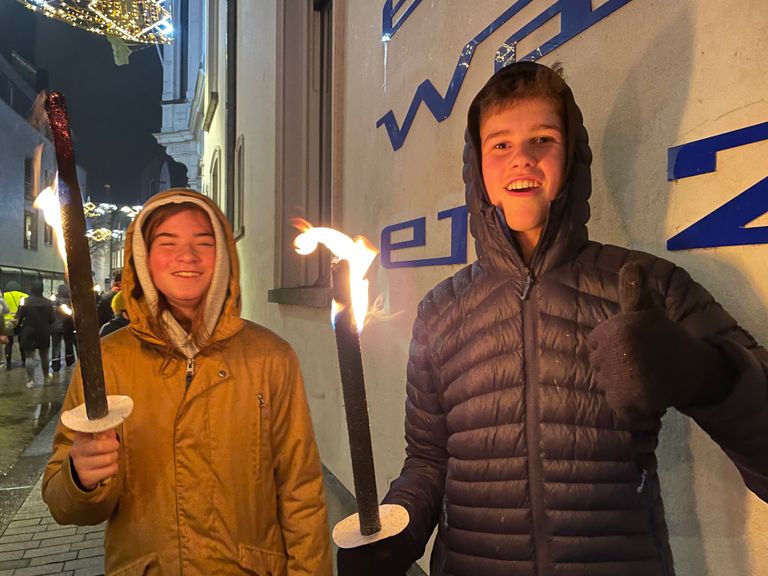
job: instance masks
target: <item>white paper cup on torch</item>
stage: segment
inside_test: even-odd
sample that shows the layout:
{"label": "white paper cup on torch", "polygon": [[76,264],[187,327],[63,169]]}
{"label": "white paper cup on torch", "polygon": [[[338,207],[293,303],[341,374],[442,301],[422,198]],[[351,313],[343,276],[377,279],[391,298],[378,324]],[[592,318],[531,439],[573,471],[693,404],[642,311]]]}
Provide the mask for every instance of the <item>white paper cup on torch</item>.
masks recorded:
{"label": "white paper cup on torch", "polygon": [[133,401],[129,396],[121,395],[107,395],[108,409],[107,415],[101,418],[95,419],[89,419],[86,413],[86,407],[84,403],[71,410],[62,412],[61,417],[62,423],[68,428],[74,431],[86,433],[97,433],[106,431],[117,427],[129,416],[133,409]]}

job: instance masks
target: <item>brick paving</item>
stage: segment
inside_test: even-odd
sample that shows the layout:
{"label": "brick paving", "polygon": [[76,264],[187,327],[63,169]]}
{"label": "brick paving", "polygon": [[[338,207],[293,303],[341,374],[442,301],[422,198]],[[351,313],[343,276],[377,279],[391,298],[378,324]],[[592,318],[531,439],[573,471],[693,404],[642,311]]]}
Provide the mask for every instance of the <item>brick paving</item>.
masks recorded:
{"label": "brick paving", "polygon": [[42,499],[41,491],[42,477],[40,478],[0,537],[0,576],[33,576],[54,574],[60,576],[102,576],[104,572],[104,524],[96,526],[61,526],[54,521]]}

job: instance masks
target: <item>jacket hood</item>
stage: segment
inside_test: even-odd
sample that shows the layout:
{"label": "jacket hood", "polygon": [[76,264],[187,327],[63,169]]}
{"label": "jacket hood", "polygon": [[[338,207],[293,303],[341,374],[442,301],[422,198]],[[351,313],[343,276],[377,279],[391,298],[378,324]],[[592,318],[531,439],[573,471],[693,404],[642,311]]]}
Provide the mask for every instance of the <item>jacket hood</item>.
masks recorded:
{"label": "jacket hood", "polygon": [[[546,225],[532,258],[530,268],[537,274],[553,268],[576,255],[588,241],[587,223],[590,215],[588,200],[591,194],[591,164],[592,156],[581,112],[576,104],[570,88],[566,85],[563,93],[566,134],[566,163],[564,183],[556,199],[551,203]],[[463,178],[465,183],[465,192],[470,218],[470,231],[475,239],[478,258],[485,267],[507,271],[522,271],[525,267],[520,252],[501,211],[491,204],[483,180],[479,138],[480,102],[486,92],[501,82],[508,82],[515,76],[533,76],[539,73],[558,74],[548,67],[531,62],[517,62],[498,70],[475,97],[468,111],[468,121],[465,138]]]}
{"label": "jacket hood", "polygon": [[[242,328],[243,322],[240,317],[239,265],[233,235],[228,221],[217,205],[207,197],[191,189],[176,188],[153,196],[146,204],[126,232],[124,266],[122,277],[122,289],[127,310],[131,321],[129,329],[142,340],[157,345],[170,345],[188,358],[194,357],[199,350],[192,339],[167,310],[158,319],[158,293],[151,280],[148,267],[148,248],[141,233],[141,229],[148,216],[158,207],[173,203],[190,203],[199,206],[209,215],[214,231],[216,246],[216,256],[212,281],[204,302],[204,324],[210,336],[205,346],[230,338]],[[172,342],[164,342],[152,327],[154,317],[161,323]]]}

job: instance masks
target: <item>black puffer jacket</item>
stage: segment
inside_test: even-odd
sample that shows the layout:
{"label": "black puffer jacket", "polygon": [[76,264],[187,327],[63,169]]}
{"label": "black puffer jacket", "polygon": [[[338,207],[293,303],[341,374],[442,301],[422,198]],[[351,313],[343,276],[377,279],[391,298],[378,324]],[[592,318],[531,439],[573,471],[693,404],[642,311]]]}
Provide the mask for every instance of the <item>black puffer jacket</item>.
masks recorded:
{"label": "black puffer jacket", "polygon": [[[656,297],[668,315],[698,337],[708,339],[726,354],[739,375],[729,396],[717,405],[686,410],[730,454],[751,490],[768,502],[768,355],[684,270],[656,257],[588,241],[591,154],[581,115],[569,91],[566,96],[567,184],[551,206],[548,222],[529,266],[525,265],[496,210],[489,204],[482,180],[477,144],[478,112],[475,102],[470,109],[465,151],[464,177],[472,231],[477,243],[478,260],[435,287],[421,302],[414,327],[407,374],[406,434],[407,458],[399,479],[394,481],[385,501],[405,505],[411,516],[409,531],[421,553],[436,523],[440,529],[431,561],[432,576],[672,576],[674,572],[654,456],[660,421],[652,422],[642,429],[625,424],[610,411],[589,364],[587,338],[594,326],[619,312],[617,285],[619,268],[631,257],[644,262]],[[538,65],[522,62],[501,73],[511,75]]]}
{"label": "black puffer jacket", "polygon": [[36,349],[48,349],[50,345],[51,328],[55,320],[52,302],[38,294],[32,293],[17,312],[18,324],[17,329],[20,335],[20,346],[22,350],[28,351]]}

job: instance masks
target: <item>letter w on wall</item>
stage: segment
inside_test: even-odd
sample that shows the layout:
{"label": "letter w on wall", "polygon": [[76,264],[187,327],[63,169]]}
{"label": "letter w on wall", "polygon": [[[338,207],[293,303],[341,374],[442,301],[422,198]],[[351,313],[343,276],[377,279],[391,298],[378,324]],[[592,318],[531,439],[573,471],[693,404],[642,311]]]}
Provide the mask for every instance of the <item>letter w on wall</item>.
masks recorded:
{"label": "letter w on wall", "polygon": [[[756,244],[768,244],[768,226],[746,227],[768,211],[768,176],[668,240],[667,249],[671,251],[698,248]],[[765,122],[708,138],[673,147],[668,150],[668,181],[680,179],[716,171],[716,155],[718,151],[734,148],[761,141],[768,140],[768,122]]]}
{"label": "letter w on wall", "polygon": [[[584,31],[630,2],[632,0],[608,0],[593,10],[591,0],[557,0],[507,39],[496,53],[494,64],[495,69],[519,60],[535,61]],[[417,88],[403,121],[399,124],[393,111],[389,111],[377,121],[376,127],[385,126],[393,150],[399,150],[403,145],[422,101],[437,121],[441,122],[450,116],[477,47],[520,11],[534,0],[518,0],[510,5],[504,12],[469,41],[463,47],[444,97],[429,79],[422,81]],[[561,31],[530,53],[517,58],[514,47],[520,41],[559,14]],[[413,2],[395,24],[391,23],[395,13],[404,5],[404,0],[400,0],[393,6],[391,0],[387,0],[384,7],[383,20],[383,36],[391,37],[402,22],[407,18],[420,2]]]}

